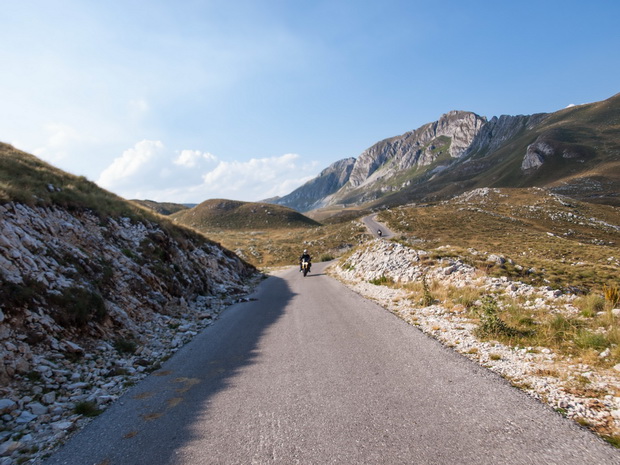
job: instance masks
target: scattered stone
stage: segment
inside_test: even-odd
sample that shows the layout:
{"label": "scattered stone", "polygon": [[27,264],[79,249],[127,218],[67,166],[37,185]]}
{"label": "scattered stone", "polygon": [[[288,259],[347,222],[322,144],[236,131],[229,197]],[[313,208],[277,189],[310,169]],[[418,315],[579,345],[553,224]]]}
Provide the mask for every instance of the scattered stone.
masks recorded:
{"label": "scattered stone", "polygon": [[26,410],[25,410],[21,412],[21,414],[15,419],[16,423],[21,424],[25,424],[30,422],[36,419],[37,417],[38,416]]}
{"label": "scattered stone", "polygon": [[77,354],[82,354],[84,353],[84,349],[78,345],[70,341],[63,341],[63,346],[66,351],[70,353]]}
{"label": "scattered stone", "polygon": [[0,456],[5,457],[10,456],[21,447],[21,443],[18,441],[7,441],[1,444],[0,445]]}
{"label": "scattered stone", "polygon": [[31,411],[30,412],[36,416],[38,416],[43,415],[48,413],[48,408],[37,402],[27,404],[27,408]]}
{"label": "scattered stone", "polygon": [[[55,206],[38,207],[12,203],[0,204],[0,274],[4,280],[19,287],[27,283],[36,299],[20,304],[20,312],[7,312],[6,301],[0,302],[0,414],[0,441],[7,456],[0,458],[0,465],[14,465],[17,452],[21,462],[35,463],[52,449],[65,434],[87,422],[73,413],[75,404],[92,401],[103,409],[117,399],[130,385],[144,378],[148,369],[170,355],[217,318],[221,310],[240,295],[249,293],[253,285],[244,284],[255,271],[217,245],[187,236],[180,239],[169,236],[157,224],[128,218],[101,218],[91,211],[68,211]],[[58,314],[51,315],[44,301],[47,295],[63,299],[87,298],[93,294],[93,288],[100,290],[104,300],[100,313],[105,317],[80,328],[79,344],[71,325],[57,323]],[[142,254],[154,241],[174,265],[174,273],[162,272],[160,262]],[[114,346],[119,337],[136,344],[135,353],[121,354]],[[23,446],[6,442],[18,436]],[[48,190],[58,192],[58,188],[50,184]],[[196,295],[202,288],[206,295]]]}
{"label": "scattered stone", "polygon": [[10,413],[11,412],[17,408],[17,406],[16,402],[15,402],[10,399],[0,399],[0,414]]}
{"label": "scattered stone", "polygon": [[73,425],[73,421],[58,421],[56,422],[49,424],[54,432],[66,431],[70,429]]}

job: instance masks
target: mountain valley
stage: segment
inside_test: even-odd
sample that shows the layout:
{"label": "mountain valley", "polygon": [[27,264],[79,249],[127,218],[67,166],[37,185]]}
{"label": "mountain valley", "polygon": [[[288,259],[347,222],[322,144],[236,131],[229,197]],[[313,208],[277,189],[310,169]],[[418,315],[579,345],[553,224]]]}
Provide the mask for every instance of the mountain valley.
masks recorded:
{"label": "mountain valley", "polygon": [[[227,305],[243,300],[265,271],[296,264],[301,251],[307,248],[315,261],[336,261],[329,272],[395,314],[452,347],[458,347],[483,364],[509,361],[516,354],[537,387],[529,390],[522,378],[516,384],[620,447],[620,218],[620,96],[547,114],[485,118],[470,112],[453,111],[414,131],[378,142],[355,158],[345,158],[329,166],[314,179],[284,197],[257,203],[212,198],[194,206],[121,199],[82,177],[70,175],[8,145],[0,144],[0,381],[0,457],[16,459],[41,456],[119,397],[129,385],[146,376],[202,329],[212,324]],[[375,240],[360,219],[373,213],[396,234],[389,240]],[[553,396],[544,387],[553,385]]]}

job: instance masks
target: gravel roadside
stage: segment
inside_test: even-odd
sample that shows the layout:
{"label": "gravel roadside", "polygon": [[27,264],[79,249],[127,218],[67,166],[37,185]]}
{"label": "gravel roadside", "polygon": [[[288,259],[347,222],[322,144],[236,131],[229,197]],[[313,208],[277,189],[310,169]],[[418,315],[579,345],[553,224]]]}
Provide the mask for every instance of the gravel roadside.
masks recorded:
{"label": "gravel roadside", "polygon": [[[359,294],[378,303],[386,309],[439,341],[509,380],[512,384],[550,406],[565,416],[591,429],[606,438],[620,437],[620,365],[607,369],[582,363],[544,347],[513,347],[494,341],[483,341],[475,336],[476,324],[467,316],[465,311],[437,304],[422,306],[417,302],[412,301],[411,292],[401,288],[370,283],[385,275],[395,282],[412,282],[426,276],[458,287],[475,286],[496,293],[505,293],[509,295],[527,295],[531,304],[541,306],[553,300],[553,308],[563,308],[568,313],[577,311],[571,304],[575,296],[562,294],[549,288],[537,288],[505,278],[493,278],[475,273],[474,269],[456,260],[444,261],[434,267],[423,269],[414,263],[422,253],[396,243],[378,240],[330,268],[331,274]],[[588,386],[582,389],[575,389],[575,385]]]}

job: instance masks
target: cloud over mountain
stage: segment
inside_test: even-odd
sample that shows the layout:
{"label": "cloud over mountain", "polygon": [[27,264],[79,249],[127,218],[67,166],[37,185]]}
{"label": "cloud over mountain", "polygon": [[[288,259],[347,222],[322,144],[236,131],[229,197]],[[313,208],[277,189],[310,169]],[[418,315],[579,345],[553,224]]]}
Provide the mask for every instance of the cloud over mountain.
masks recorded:
{"label": "cloud over mountain", "polygon": [[161,201],[186,202],[199,202],[211,198],[226,198],[243,200],[249,195],[253,198],[266,198],[285,194],[312,178],[316,169],[316,163],[303,163],[299,155],[293,154],[260,158],[252,158],[246,161],[232,161],[222,160],[208,152],[187,149],[174,151],[168,148],[161,141],[143,140],[126,150],[103,170],[97,181],[100,186],[113,191],[126,198],[150,199]]}

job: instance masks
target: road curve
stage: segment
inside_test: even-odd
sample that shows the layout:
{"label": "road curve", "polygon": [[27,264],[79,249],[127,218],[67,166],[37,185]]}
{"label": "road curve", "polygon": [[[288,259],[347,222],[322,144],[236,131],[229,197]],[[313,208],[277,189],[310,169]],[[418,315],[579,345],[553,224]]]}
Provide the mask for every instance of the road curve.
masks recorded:
{"label": "road curve", "polygon": [[[377,213],[362,218],[363,223],[366,225],[372,235],[375,237],[389,238],[394,236],[394,233],[384,224],[377,221],[376,219]],[[380,237],[378,232],[380,229],[382,233]]]}
{"label": "road curve", "polygon": [[253,296],[258,300],[239,304],[225,311],[218,322],[205,330],[154,373],[132,389],[46,461],[47,465],[69,464],[130,465],[257,464],[620,464],[620,451],[516,389],[496,375],[448,349],[370,301],[365,300],[322,272],[326,264],[317,263],[305,279],[294,267],[264,280]]}

